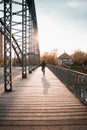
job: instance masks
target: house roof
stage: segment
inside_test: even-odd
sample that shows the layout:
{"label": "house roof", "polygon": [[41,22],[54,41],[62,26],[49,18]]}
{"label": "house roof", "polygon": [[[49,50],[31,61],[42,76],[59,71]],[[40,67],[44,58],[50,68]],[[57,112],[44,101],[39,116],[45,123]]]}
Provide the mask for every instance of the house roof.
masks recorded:
{"label": "house roof", "polygon": [[64,53],[57,58],[59,59],[70,59],[71,57],[66,53]]}

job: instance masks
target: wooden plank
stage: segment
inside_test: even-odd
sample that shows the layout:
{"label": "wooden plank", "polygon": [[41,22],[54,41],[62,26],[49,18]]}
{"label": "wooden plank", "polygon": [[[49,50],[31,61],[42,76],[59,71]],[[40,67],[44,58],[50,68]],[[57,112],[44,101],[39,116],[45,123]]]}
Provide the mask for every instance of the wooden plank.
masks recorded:
{"label": "wooden plank", "polygon": [[[65,125],[61,126],[62,125],[56,126],[57,125],[53,126],[13,126],[11,127],[12,129],[11,130],[86,130],[86,126],[84,125],[78,126],[80,125],[71,126],[73,125],[67,126],[66,125],[64,126]],[[7,126],[5,127],[1,127],[0,130],[10,130],[10,127],[11,126]]]}
{"label": "wooden plank", "polygon": [[61,126],[59,125],[63,126],[67,125],[65,126],[70,126],[70,125],[74,127],[74,126],[79,125],[81,128],[82,125],[86,126],[87,129],[87,120],[83,120],[85,122],[83,123],[82,124],[82,120],[79,119],[80,120],[75,119],[73,120],[7,120],[1,121],[0,119],[0,126],[12,126],[10,127],[15,126],[37,126],[35,125],[40,126]]}

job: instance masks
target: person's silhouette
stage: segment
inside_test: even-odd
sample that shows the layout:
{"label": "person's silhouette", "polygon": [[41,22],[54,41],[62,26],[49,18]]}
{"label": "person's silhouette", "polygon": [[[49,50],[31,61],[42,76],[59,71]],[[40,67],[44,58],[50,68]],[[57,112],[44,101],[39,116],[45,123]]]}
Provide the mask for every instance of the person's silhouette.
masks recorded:
{"label": "person's silhouette", "polygon": [[42,69],[41,67],[41,69],[43,73],[44,76],[45,74],[45,72],[46,62],[43,60],[41,64]]}

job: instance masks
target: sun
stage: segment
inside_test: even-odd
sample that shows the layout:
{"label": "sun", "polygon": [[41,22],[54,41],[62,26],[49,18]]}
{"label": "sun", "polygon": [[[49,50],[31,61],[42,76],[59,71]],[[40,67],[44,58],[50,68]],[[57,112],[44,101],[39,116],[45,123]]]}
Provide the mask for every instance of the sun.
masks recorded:
{"label": "sun", "polygon": [[38,28],[39,34],[38,32],[39,37],[40,49],[41,53],[48,52],[49,52],[55,48],[58,49],[61,43],[61,42],[65,42],[63,40],[64,34],[63,29],[61,23],[60,23],[55,20],[53,20],[53,18],[49,16],[45,15],[45,16],[43,15],[42,17],[42,14],[40,18],[39,16],[38,23]]}

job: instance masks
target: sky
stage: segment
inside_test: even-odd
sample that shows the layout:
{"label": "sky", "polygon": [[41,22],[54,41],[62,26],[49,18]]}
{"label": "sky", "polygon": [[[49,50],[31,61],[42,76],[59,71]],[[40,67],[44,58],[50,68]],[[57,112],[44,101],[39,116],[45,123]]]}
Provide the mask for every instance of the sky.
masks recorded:
{"label": "sky", "polygon": [[39,40],[40,52],[42,54],[44,54],[44,52],[49,52],[53,49],[57,49],[58,51],[58,55],[60,55],[65,52],[69,54],[75,53],[74,52],[78,49],[82,51],[87,52],[87,0],[35,0],[35,4],[37,17],[38,27]]}

